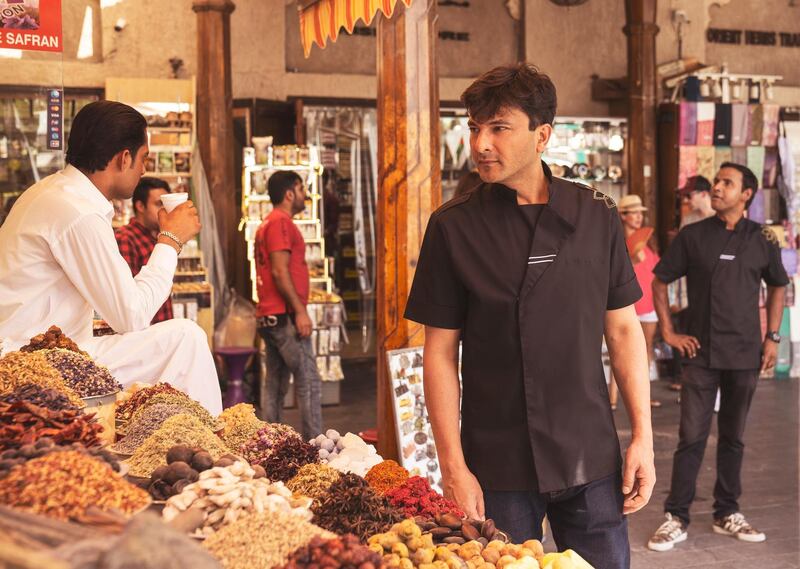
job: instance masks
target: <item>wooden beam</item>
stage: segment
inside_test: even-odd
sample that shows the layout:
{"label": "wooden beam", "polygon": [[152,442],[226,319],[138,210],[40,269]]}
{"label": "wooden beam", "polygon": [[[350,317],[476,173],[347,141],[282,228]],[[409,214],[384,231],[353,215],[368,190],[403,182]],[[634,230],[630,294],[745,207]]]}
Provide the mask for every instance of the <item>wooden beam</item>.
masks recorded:
{"label": "wooden beam", "polygon": [[645,206],[649,209],[646,216],[646,222],[652,225],[656,223],[658,211],[658,202],[656,194],[656,96],[657,89],[656,62],[655,52],[656,46],[655,37],[659,29],[656,24],[657,0],[625,0],[626,14],[626,24],[624,31],[627,37],[628,69],[628,188],[630,192],[641,196]]}
{"label": "wooden beam", "polygon": [[439,151],[439,111],[437,71],[435,53],[436,31],[436,0],[416,0],[408,9],[399,4],[392,18],[379,17],[377,69],[378,157],[377,268],[377,358],[379,451],[384,458],[398,458],[398,452],[392,402],[391,384],[386,357],[387,350],[423,345],[423,326],[404,320],[403,315],[426,226],[430,215],[441,203],[441,177]]}
{"label": "wooden beam", "polygon": [[230,14],[236,9],[232,0],[193,0],[192,10],[197,14],[197,137],[215,210],[217,227],[229,279],[237,274],[237,259],[243,256],[238,253],[242,240],[237,231],[239,208],[236,197],[232,104],[231,54],[230,39]]}

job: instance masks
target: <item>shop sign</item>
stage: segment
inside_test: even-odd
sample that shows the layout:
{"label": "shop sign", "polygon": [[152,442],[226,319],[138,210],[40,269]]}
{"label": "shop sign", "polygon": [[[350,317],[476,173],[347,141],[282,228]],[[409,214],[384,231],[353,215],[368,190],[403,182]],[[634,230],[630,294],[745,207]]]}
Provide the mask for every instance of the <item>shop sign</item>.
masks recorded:
{"label": "shop sign", "polygon": [[0,48],[58,52],[63,51],[62,30],[61,0],[0,0]]}
{"label": "shop sign", "polygon": [[709,28],[706,33],[707,41],[711,43],[735,45],[769,46],[784,47],[800,47],[800,33],[759,31],[753,30],[742,30],[713,28]]}

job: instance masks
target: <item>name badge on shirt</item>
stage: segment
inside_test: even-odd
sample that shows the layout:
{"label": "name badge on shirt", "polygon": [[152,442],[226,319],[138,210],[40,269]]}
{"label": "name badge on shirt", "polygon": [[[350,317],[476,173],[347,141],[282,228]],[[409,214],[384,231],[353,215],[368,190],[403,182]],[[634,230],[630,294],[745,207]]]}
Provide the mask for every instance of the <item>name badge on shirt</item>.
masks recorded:
{"label": "name badge on shirt", "polygon": [[721,254],[719,258],[722,260],[729,261],[731,261],[735,259],[737,257],[734,255]]}

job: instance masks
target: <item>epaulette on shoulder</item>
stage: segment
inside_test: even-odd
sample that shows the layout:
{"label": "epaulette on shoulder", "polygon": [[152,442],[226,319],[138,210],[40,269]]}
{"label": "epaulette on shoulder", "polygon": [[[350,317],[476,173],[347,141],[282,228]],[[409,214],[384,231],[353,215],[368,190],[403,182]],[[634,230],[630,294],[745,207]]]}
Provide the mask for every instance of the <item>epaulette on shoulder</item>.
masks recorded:
{"label": "epaulette on shoulder", "polygon": [[609,209],[613,209],[617,207],[617,205],[615,201],[612,197],[589,186],[578,182],[571,182],[580,189],[583,190],[592,192],[593,199],[599,201],[603,201]]}
{"label": "epaulette on shoulder", "polygon": [[461,204],[466,203],[471,197],[473,192],[468,192],[460,196],[453,198],[438,208],[437,213],[441,213]]}
{"label": "epaulette on shoulder", "polygon": [[768,242],[776,246],[780,246],[780,242],[778,236],[775,232],[770,226],[766,225],[761,225],[761,232],[767,241]]}

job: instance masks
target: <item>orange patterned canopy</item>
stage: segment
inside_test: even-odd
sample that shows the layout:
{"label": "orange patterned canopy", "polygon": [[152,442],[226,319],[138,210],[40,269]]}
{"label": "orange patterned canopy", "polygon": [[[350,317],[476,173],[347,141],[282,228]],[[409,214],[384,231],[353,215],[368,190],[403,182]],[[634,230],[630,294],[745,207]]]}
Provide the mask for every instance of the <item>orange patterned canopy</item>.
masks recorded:
{"label": "orange patterned canopy", "polygon": [[300,10],[300,20],[301,36],[305,58],[309,57],[314,42],[323,49],[329,37],[334,43],[338,36],[339,31],[342,27],[349,33],[353,32],[356,22],[361,18],[368,26],[379,10],[387,17],[391,17],[398,1],[402,1],[406,6],[410,6],[413,0],[320,0]]}

